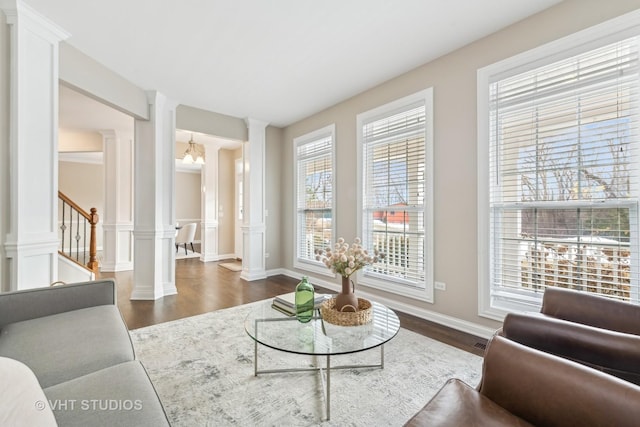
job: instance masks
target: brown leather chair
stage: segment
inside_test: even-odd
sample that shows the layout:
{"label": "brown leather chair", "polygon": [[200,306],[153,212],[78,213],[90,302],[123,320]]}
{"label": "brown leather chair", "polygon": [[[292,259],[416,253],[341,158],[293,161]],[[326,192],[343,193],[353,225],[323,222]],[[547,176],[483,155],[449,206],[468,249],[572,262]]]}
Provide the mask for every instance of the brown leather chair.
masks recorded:
{"label": "brown leather chair", "polygon": [[543,296],[543,303],[540,312],[547,316],[604,329],[614,331],[636,335],[640,335],[640,306],[626,302],[605,297],[601,295],[560,288],[547,288]]}
{"label": "brown leather chair", "polygon": [[634,383],[640,385],[640,307],[632,304],[606,298],[601,296],[564,289],[548,288],[544,295],[541,313],[516,314],[512,312],[506,316],[502,328],[501,335],[522,344],[578,362]]}
{"label": "brown leather chair", "polygon": [[457,379],[449,380],[423,409],[407,422],[405,426],[428,426],[432,427],[453,426],[497,427],[504,426],[514,427],[523,426],[637,426],[640,419],[640,387],[577,363],[520,344],[500,336],[496,336],[489,342],[484,358],[482,378],[478,387],[474,388]]}

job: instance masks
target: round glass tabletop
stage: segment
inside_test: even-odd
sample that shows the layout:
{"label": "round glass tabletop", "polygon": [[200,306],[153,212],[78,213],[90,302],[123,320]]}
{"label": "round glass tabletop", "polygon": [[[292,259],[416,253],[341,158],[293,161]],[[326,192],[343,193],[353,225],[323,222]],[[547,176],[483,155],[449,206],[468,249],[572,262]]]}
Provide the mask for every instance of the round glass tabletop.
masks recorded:
{"label": "round glass tabletop", "polygon": [[372,301],[373,312],[371,322],[365,325],[357,326],[340,326],[323,321],[320,315],[320,310],[316,310],[313,319],[307,323],[300,323],[294,315],[290,317],[273,308],[271,299],[257,305],[247,316],[244,323],[245,330],[252,339],[265,346],[286,352],[313,355],[333,355],[351,353],[367,350],[384,344],[394,337],[400,329],[400,320],[392,310],[381,304]]}

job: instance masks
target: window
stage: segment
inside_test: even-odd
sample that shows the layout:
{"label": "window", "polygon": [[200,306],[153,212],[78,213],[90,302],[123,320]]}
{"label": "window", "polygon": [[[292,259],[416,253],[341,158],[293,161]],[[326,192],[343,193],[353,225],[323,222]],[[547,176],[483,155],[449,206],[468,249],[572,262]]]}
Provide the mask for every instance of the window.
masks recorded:
{"label": "window", "polygon": [[323,263],[316,260],[317,253],[333,243],[334,237],[334,172],[334,143],[335,127],[332,125],[319,130],[294,139],[295,177],[296,198],[295,251],[294,266],[322,274],[331,274]]}
{"label": "window", "polygon": [[486,156],[478,167],[487,173],[479,182],[486,190],[479,188],[480,214],[484,215],[479,227],[489,231],[480,240],[481,314],[498,318],[510,310],[538,310],[544,290],[548,287],[560,287],[600,294],[626,301],[638,302],[638,206],[639,186],[638,163],[639,135],[638,102],[640,98],[638,49],[640,38],[627,36],[618,40],[585,47],[585,37],[579,37],[579,49],[537,50],[545,53],[540,60],[523,64],[513,61],[508,67],[492,66],[479,72],[479,85],[487,89],[479,98],[479,105],[484,105],[479,114],[480,156]]}
{"label": "window", "polygon": [[432,90],[430,89],[358,115],[358,145],[361,169],[360,203],[362,239],[365,247],[379,251],[385,255],[378,263],[367,267],[359,274],[362,282],[388,291],[429,301],[433,301],[432,256],[433,239],[432,224]]}

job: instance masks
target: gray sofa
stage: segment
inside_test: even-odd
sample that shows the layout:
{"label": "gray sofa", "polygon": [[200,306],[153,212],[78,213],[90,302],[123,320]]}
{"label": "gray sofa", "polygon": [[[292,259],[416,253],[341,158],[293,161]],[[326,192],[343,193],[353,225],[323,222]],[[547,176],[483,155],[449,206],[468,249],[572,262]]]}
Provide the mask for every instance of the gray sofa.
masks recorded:
{"label": "gray sofa", "polygon": [[45,425],[78,426],[154,426],[169,425],[164,409],[142,364],[135,359],[133,346],[126,326],[117,307],[116,284],[110,279],[4,293],[0,293],[0,425]]}

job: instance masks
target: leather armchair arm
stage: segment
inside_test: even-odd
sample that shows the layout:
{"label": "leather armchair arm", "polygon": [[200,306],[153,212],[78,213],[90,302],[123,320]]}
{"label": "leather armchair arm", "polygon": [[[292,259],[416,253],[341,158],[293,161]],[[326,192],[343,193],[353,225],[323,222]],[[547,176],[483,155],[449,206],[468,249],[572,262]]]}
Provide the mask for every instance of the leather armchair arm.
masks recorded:
{"label": "leather armchair arm", "polygon": [[424,408],[414,415],[403,427],[461,427],[465,426],[482,427],[534,427],[530,423],[512,414],[498,405],[469,385],[458,379],[453,378],[448,380],[445,384]]}
{"label": "leather armchair arm", "polygon": [[640,417],[640,387],[590,368],[553,355],[530,348],[500,336],[494,336],[488,345],[483,367],[483,377],[480,387],[481,393],[513,414],[535,425],[555,426],[580,425],[597,425],[636,426]]}
{"label": "leather armchair arm", "polygon": [[527,346],[581,363],[634,383],[640,385],[640,336],[616,332],[549,317],[539,314],[519,314],[511,313],[506,316],[503,324],[502,333],[506,338]]}
{"label": "leather armchair arm", "polygon": [[640,306],[625,302],[615,300],[594,294],[559,288],[547,288],[544,293],[541,313],[552,317],[619,332],[640,335]]}
{"label": "leather armchair arm", "polygon": [[0,329],[7,324],[89,307],[101,305],[117,304],[116,285],[114,279],[102,279],[96,281],[76,283],[53,287],[47,287],[16,291],[4,293],[0,293]]}

